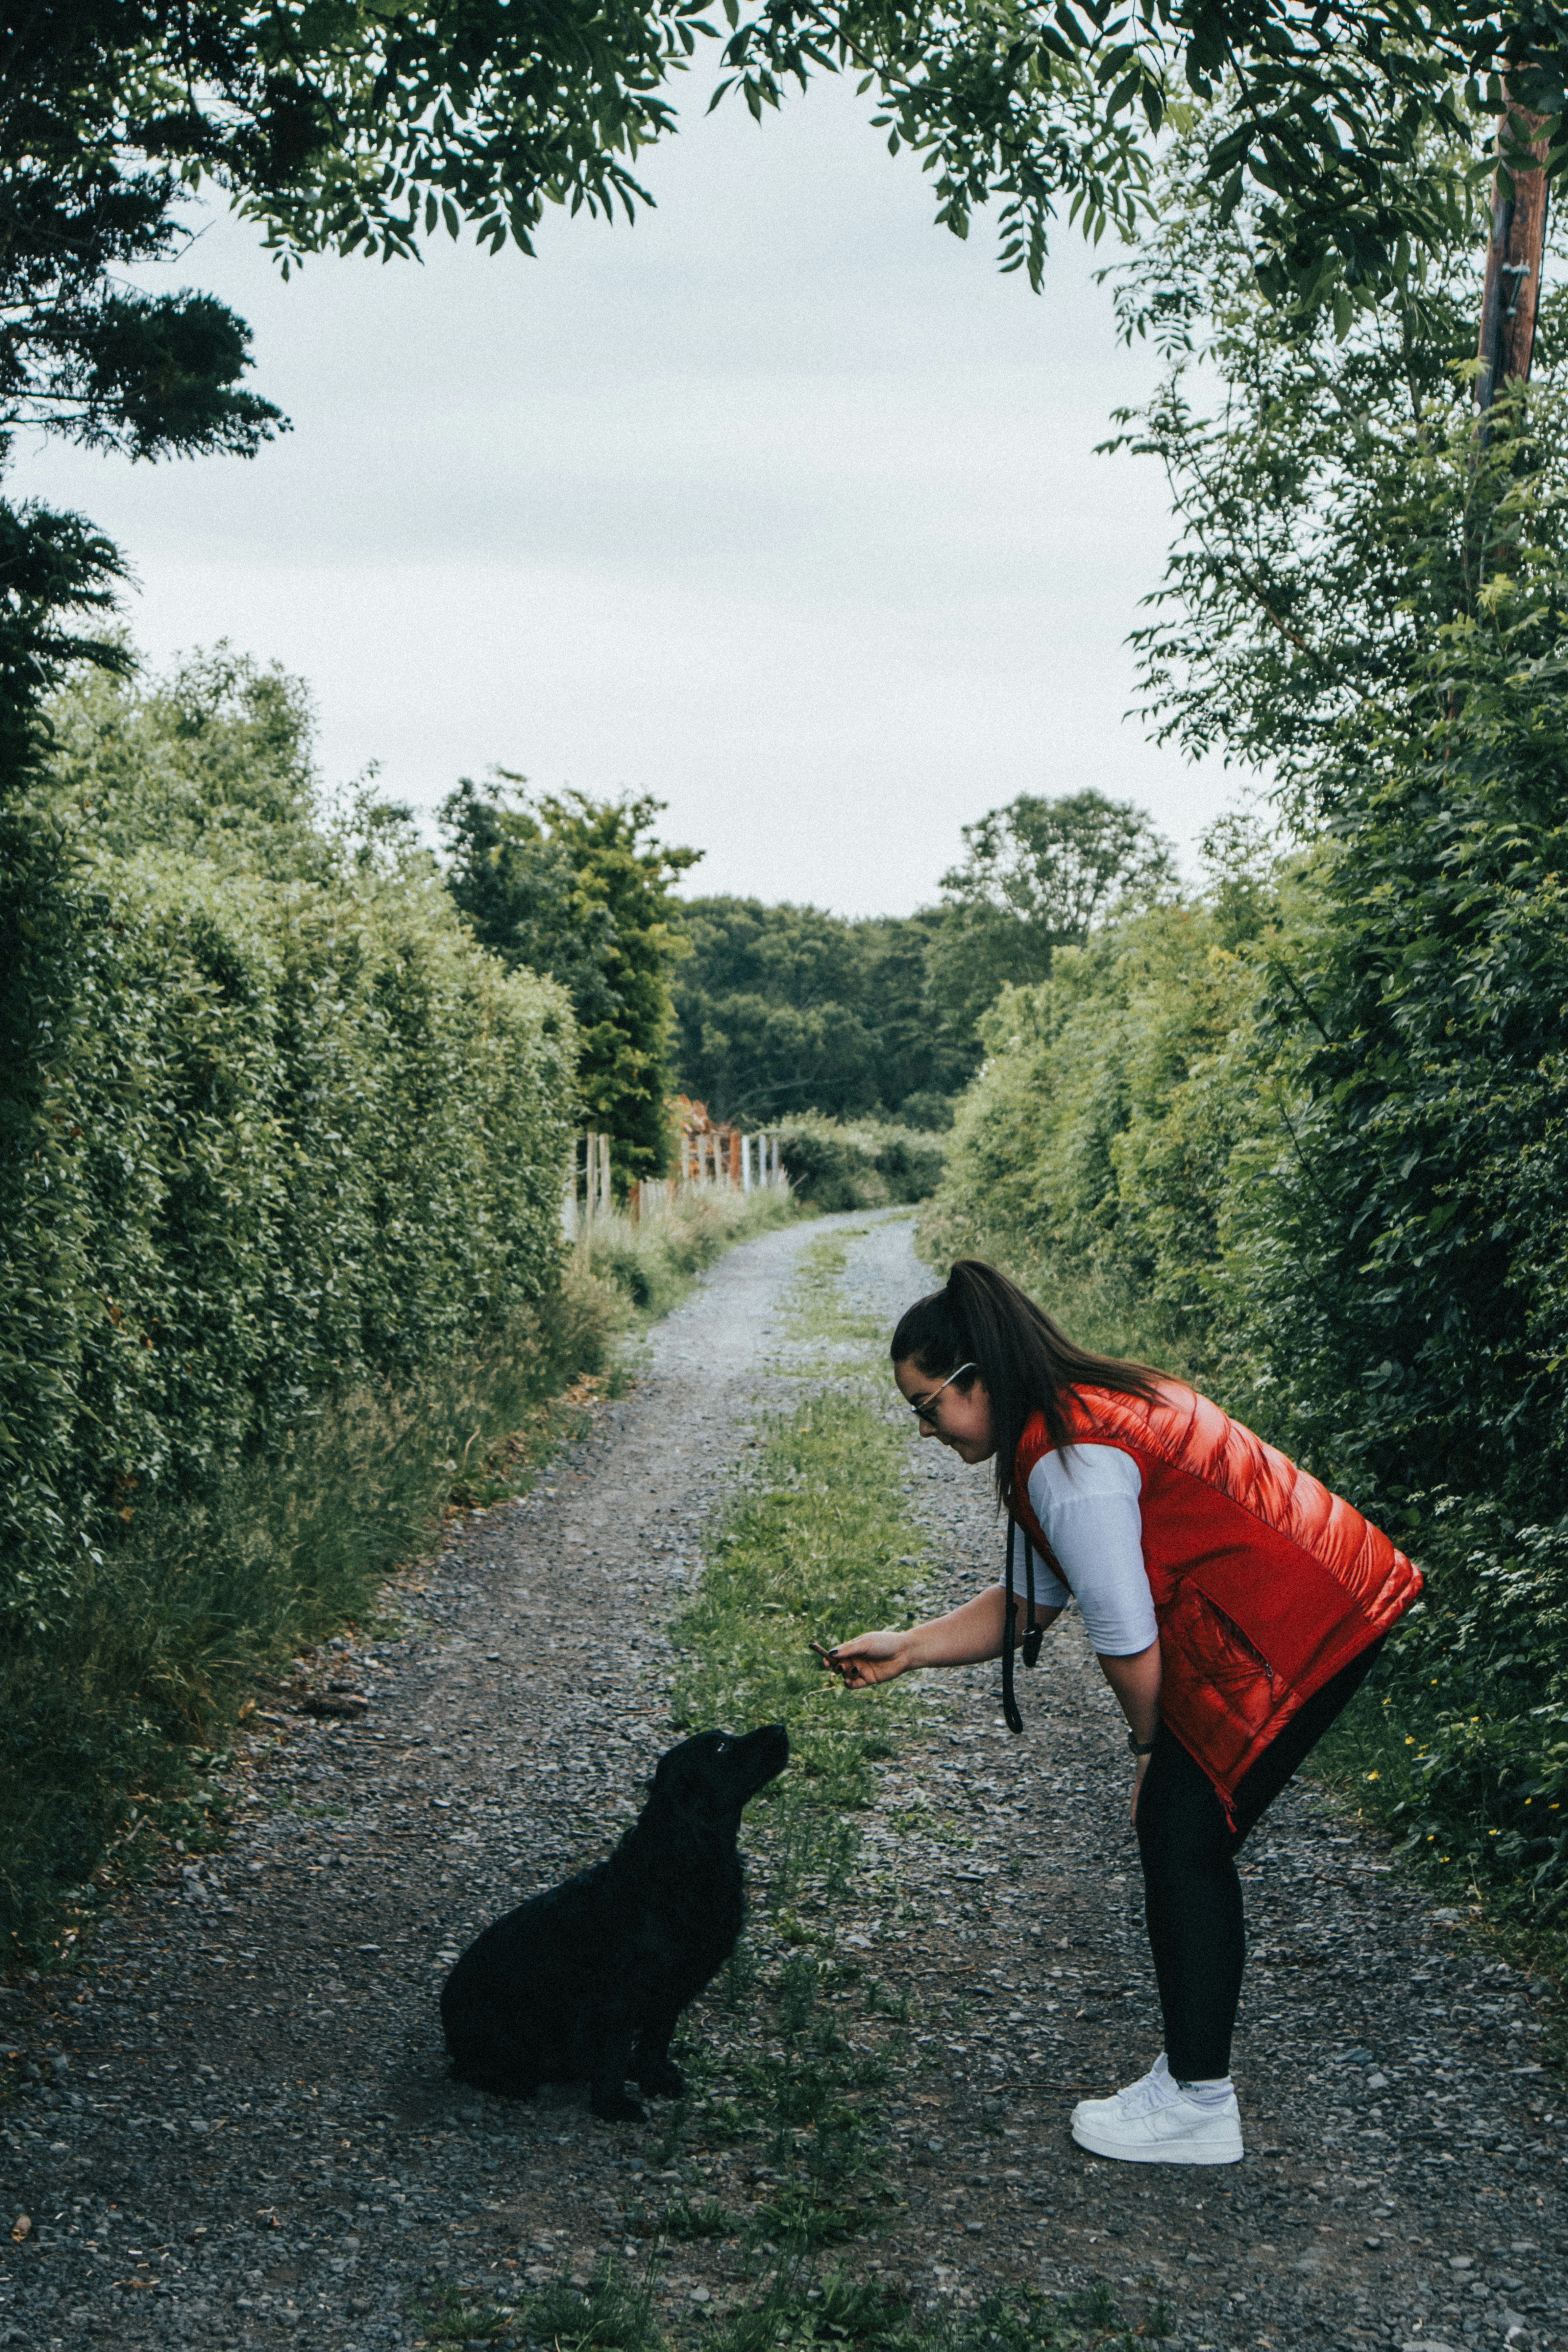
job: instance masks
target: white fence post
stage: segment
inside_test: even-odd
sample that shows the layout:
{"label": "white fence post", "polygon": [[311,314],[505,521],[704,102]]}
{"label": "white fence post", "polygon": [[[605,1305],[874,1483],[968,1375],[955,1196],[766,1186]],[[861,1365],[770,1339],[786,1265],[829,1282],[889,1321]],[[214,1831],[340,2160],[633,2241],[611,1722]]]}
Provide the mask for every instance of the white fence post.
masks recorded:
{"label": "white fence post", "polygon": [[742,1187],[743,1194],[749,1194],[752,1189],[752,1138],[744,1133],[741,1139],[742,1159]]}
{"label": "white fence post", "polygon": [[575,1242],[578,1229],[578,1139],[574,1135],[569,1148],[566,1169],[563,1179],[561,1203],[561,1226],[563,1237]]}
{"label": "white fence post", "polygon": [[608,1133],[591,1129],[574,1139],[562,1198],[562,1229],[569,1238],[575,1238],[584,1226],[612,1213],[611,1139]]}

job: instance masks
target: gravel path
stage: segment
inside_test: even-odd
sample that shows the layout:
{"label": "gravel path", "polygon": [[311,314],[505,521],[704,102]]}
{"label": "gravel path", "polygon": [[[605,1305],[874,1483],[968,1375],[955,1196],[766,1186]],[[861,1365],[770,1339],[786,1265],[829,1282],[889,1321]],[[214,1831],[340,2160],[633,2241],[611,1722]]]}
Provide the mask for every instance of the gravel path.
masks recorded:
{"label": "gravel path", "polygon": [[[330,1673],[372,1700],[353,1723],[266,1722],[230,1781],[239,1817],[228,1846],[128,1898],[76,1972],[5,1995],[0,2022],[19,2093],[0,2113],[4,2213],[30,2217],[0,2272],[0,2344],[307,2344],[334,2352],[416,2345],[419,2280],[459,2277],[497,2295],[620,2251],[639,2202],[700,2188],[742,2216],[760,2181],[690,2133],[679,2164],[660,2164],[661,2126],[604,2128],[565,2091],[520,2108],[462,2092],[446,2079],[434,1999],[449,1957],[493,1912],[605,1848],[663,1745],[663,1617],[697,1572],[703,1521],[737,1474],[753,1413],[792,1391],[778,1309],[804,1247],[834,1224],[867,1229],[850,1253],[852,1287],[884,1319],[922,1284],[903,1220],[835,1219],[768,1235],[731,1255],[655,1334],[647,1374],[526,1501],[464,1523],[408,1600],[410,1633],[336,1653]],[[1253,1953],[1237,2064],[1249,2160],[1225,2174],[1108,2166],[1072,2149],[1064,2125],[1072,2099],[1141,2074],[1158,2048],[1118,1717],[1071,1619],[1021,1685],[1026,1738],[1001,1729],[993,1669],[932,1683],[923,1734],[885,1768],[840,1945],[910,1990],[915,2015],[889,2042],[892,2222],[850,2258],[921,2297],[968,2300],[1004,2280],[1079,2293],[1102,2281],[1126,2317],[1195,2347],[1568,2342],[1563,2091],[1537,2046],[1542,2009],[1524,1983],[1390,1868],[1386,1850],[1296,1783],[1247,1850]],[[911,1441],[909,1486],[955,1595],[992,1570],[997,1547],[983,1477]],[[661,2283],[666,2306],[721,2304],[745,2261],[734,2239],[675,2247]],[[745,2043],[749,2021],[705,2003],[696,2031],[717,2047]]]}

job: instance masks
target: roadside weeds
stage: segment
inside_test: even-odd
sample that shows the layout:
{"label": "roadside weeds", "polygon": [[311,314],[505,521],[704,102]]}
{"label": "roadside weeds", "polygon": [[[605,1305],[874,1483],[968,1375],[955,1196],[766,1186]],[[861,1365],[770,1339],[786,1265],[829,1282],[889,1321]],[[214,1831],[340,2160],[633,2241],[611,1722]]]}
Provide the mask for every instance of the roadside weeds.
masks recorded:
{"label": "roadside weeds", "polygon": [[225,1836],[231,1819],[217,1781],[247,1725],[326,1663],[326,1644],[347,1628],[373,1637],[451,1519],[529,1493],[552,1458],[584,1433],[595,1399],[622,1393],[629,1375],[624,1339],[671,1308],[721,1254],[795,1213],[785,1195],[695,1195],[636,1228],[624,1216],[599,1220],[568,1260],[559,1288],[476,1350],[404,1390],[358,1389],[314,1409],[272,1456],[237,1469],[174,1507],[126,1490],[123,1544],[87,1567],[68,1623],[0,1636],[0,1969],[42,1973],[70,1960],[103,1906],[176,1851],[202,1851]]}

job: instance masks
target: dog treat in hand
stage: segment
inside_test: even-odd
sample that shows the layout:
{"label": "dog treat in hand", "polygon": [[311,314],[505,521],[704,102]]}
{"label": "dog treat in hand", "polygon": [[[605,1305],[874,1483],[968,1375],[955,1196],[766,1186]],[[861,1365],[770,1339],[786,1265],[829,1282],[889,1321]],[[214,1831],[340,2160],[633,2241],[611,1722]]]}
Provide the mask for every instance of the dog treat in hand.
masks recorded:
{"label": "dog treat in hand", "polygon": [[531,2096],[542,2082],[589,2081],[593,2114],[605,2120],[642,2120],[646,2112],[625,2088],[628,2072],[649,2095],[679,2098],[686,2086],[668,2051],[679,2013],[731,1956],[744,1919],[744,1885],[737,1838],[743,1805],[783,1770],[790,1754],[786,1728],[774,1724],[737,1738],[714,1729],[686,1740],[660,1759],[644,1811],[605,1861],[523,1904],[486,1929],[460,1958],[441,1991],[442,2021],[457,2079],[506,2096]]}

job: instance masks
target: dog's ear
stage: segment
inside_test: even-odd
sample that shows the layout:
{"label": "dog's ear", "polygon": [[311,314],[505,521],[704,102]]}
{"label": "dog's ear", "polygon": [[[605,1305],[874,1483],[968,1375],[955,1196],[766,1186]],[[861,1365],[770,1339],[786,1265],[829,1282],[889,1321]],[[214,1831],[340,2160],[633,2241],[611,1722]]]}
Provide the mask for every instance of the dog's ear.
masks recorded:
{"label": "dog's ear", "polygon": [[649,1785],[649,1797],[664,1802],[679,1802],[687,1794],[693,1777],[688,1742],[666,1752],[658,1761]]}
{"label": "dog's ear", "polygon": [[719,1768],[721,1758],[737,1745],[729,1735],[716,1730],[694,1736],[670,1750],[658,1761],[650,1799],[663,1807],[676,1807],[688,1815],[722,1817],[737,1801],[727,1776]]}

